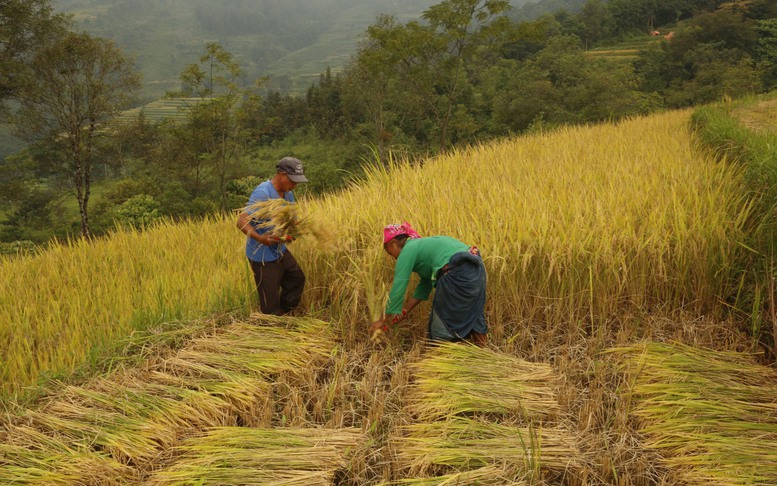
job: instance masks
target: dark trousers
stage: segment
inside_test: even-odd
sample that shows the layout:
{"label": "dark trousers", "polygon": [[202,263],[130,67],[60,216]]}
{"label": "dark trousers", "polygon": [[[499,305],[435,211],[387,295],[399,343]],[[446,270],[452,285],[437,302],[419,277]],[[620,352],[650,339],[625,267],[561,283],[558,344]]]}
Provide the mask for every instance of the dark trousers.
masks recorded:
{"label": "dark trousers", "polygon": [[288,313],[299,304],[305,283],[305,276],[291,252],[286,251],[282,257],[277,260],[268,262],[256,262],[249,260],[253,272],[259,299],[261,312],[265,314],[283,315]]}

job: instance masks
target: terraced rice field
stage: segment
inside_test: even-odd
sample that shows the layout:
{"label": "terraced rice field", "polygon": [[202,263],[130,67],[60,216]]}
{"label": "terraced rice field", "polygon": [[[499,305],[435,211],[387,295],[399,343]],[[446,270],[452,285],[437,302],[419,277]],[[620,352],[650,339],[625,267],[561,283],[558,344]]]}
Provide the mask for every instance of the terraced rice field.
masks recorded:
{"label": "terraced rice field", "polygon": [[739,119],[744,126],[751,130],[777,134],[777,100],[764,100],[754,105],[744,108],[736,110],[732,113],[735,117]]}
{"label": "terraced rice field", "polygon": [[[38,255],[0,260],[0,329],[5,412],[0,427],[0,484],[234,484],[441,485],[445,484],[546,485],[776,484],[777,416],[773,398],[777,387],[775,370],[758,364],[757,346],[745,331],[749,323],[728,312],[739,290],[737,263],[751,210],[740,168],[720,163],[696,151],[687,125],[689,112],[673,112],[611,124],[563,129],[458,151],[421,163],[399,163],[373,169],[365,180],[336,194],[300,202],[306,216],[334,226],[337,237],[331,246],[301,238],[292,248],[309,277],[299,317],[279,318],[250,314],[254,290],[243,254],[243,239],[233,218],[160,225],[141,233],[123,230],[94,243],[74,242]],[[428,303],[424,303],[380,344],[371,344],[365,330],[391,279],[391,263],[379,247],[381,226],[408,219],[424,235],[446,233],[482,248],[488,275],[489,346],[433,345],[424,340]],[[31,395],[41,374],[60,373],[61,381],[47,381]],[[106,356],[94,356],[101,348],[117,350]]]}
{"label": "terraced rice field", "polygon": [[168,119],[179,120],[184,120],[187,115],[187,109],[198,102],[199,98],[177,98],[173,99],[162,99],[151,102],[141,107],[131,109],[124,112],[116,118],[116,122],[121,123],[128,123],[134,121],[142,113],[148,122],[153,123],[158,123]]}
{"label": "terraced rice field", "polygon": [[658,46],[664,37],[662,36],[641,36],[625,42],[612,46],[589,49],[584,52],[585,55],[595,59],[605,59],[620,62],[630,62],[636,59],[641,51]]}

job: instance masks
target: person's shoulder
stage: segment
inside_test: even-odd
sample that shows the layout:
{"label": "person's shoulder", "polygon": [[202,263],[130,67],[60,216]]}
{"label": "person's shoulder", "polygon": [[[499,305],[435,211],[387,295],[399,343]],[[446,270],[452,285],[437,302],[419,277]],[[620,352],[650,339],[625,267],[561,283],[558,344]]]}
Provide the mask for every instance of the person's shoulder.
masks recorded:
{"label": "person's shoulder", "polygon": [[450,237],[443,235],[432,235],[417,239],[420,241],[429,242],[441,241],[442,240],[450,239]]}
{"label": "person's shoulder", "polygon": [[464,243],[453,237],[445,235],[435,235],[424,238],[428,244],[428,245],[432,246],[436,246],[441,244],[450,245],[459,244],[464,245]]}
{"label": "person's shoulder", "polygon": [[261,189],[266,190],[272,185],[271,180],[267,179],[259,184],[260,185],[257,185],[255,190]]}
{"label": "person's shoulder", "polygon": [[268,195],[270,194],[270,190],[269,190],[271,183],[268,179],[255,187],[252,193],[252,198],[253,196],[264,195]]}

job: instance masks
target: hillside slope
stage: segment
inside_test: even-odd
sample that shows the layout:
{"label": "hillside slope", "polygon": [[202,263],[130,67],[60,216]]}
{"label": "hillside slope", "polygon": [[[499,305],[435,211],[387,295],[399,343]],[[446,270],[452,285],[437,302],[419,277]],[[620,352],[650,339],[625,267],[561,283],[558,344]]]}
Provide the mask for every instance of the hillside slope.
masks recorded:
{"label": "hillside slope", "polygon": [[[696,314],[725,314],[725,302],[737,288],[731,274],[749,209],[738,170],[699,156],[694,150],[686,127],[688,112],[674,112],[615,124],[572,128],[476,147],[417,165],[402,164],[389,171],[373,171],[369,179],[341,193],[304,202],[301,207],[337,230],[337,247],[322,252],[319,242],[302,239],[293,246],[309,277],[304,306],[315,312],[325,312],[350,330],[365,319],[363,280],[391,281],[378,239],[382,225],[403,220],[411,221],[423,235],[445,233],[482,248],[490,277],[488,310],[495,340],[525,340],[538,330],[553,335],[573,323],[582,332],[593,332],[628,312],[671,314],[681,309]],[[34,256],[2,261],[2,273],[11,277],[1,282],[0,347],[5,358],[0,375],[7,390],[34,382],[39,372],[75,367],[93,346],[108,343],[150,323],[247,304],[254,297],[242,251],[242,235],[229,219],[211,222],[162,225],[142,233],[122,231],[90,244],[80,241]],[[375,269],[375,275],[364,275],[362,267]]]}
{"label": "hillside slope", "polygon": [[[474,484],[665,484],[690,483],[769,484],[777,479],[774,459],[777,415],[771,402],[777,386],[773,370],[755,364],[743,325],[729,316],[739,244],[750,209],[740,170],[697,153],[688,130],[689,113],[684,110],[598,126],[569,128],[474,147],[420,163],[400,163],[371,171],[368,178],[337,194],[300,201],[306,216],[330,227],[336,236],[332,246],[302,237],[292,248],[309,278],[302,304],[307,317],[279,318],[250,314],[255,297],[234,219],[161,225],[141,233],[126,230],[92,243],[77,242],[33,256],[0,261],[0,273],[11,277],[0,283],[0,377],[7,393],[35,383],[40,373],[62,372],[64,383],[48,382],[38,402],[28,405],[8,397],[0,434],[0,480],[24,483],[34,477],[55,484],[102,481],[112,484],[187,484],[196,479],[241,484],[249,477],[323,484]],[[489,349],[425,344],[427,303],[422,305],[380,345],[371,344],[366,333],[371,303],[382,296],[391,280],[391,264],[379,244],[382,225],[410,220],[423,235],[449,234],[481,248],[488,273]],[[192,317],[227,310],[232,313],[200,321]],[[66,374],[80,367],[81,379]]]}

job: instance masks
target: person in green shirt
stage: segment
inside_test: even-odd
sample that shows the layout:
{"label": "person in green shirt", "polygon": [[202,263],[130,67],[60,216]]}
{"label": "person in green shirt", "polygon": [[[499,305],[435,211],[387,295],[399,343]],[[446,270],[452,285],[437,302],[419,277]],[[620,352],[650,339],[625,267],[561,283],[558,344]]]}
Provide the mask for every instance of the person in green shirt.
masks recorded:
{"label": "person in green shirt", "polygon": [[[435,291],[429,323],[429,335],[431,340],[457,341],[468,340],[483,346],[487,339],[487,327],[484,311],[486,296],[486,273],[479,250],[449,236],[434,236],[422,238],[407,222],[384,227],[384,249],[396,262],[393,281],[384,317],[370,325],[370,335],[387,330],[387,322],[399,322],[422,301],[428,299],[434,287]],[[412,272],[419,275],[420,280],[410,298],[403,302]]]}

